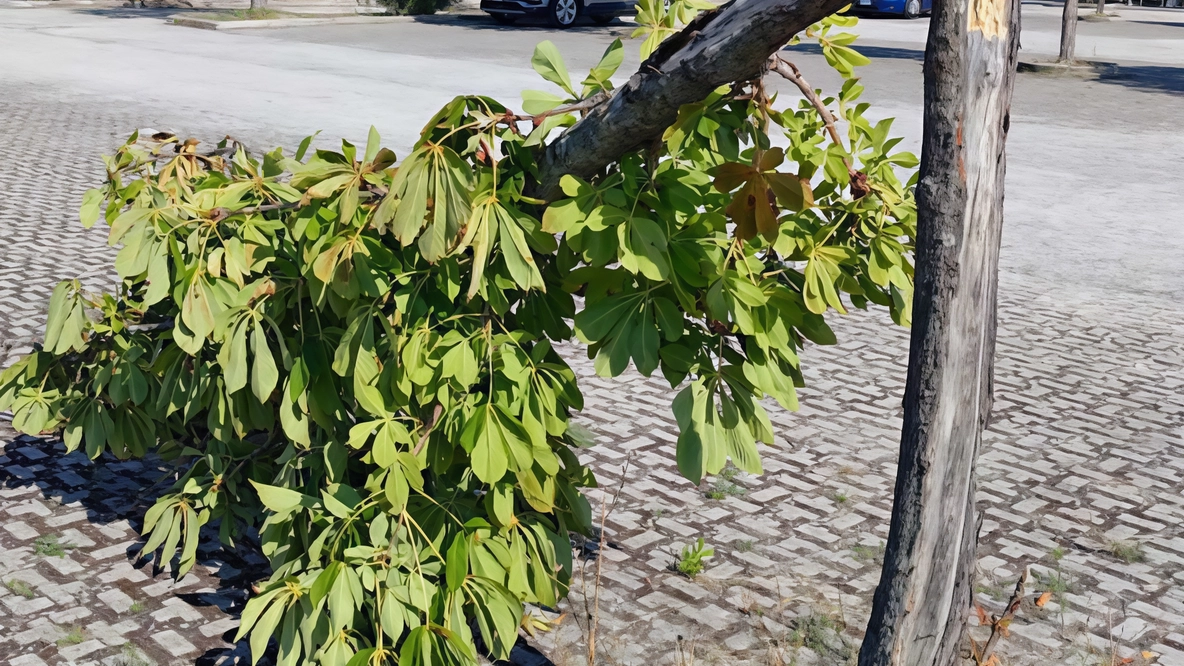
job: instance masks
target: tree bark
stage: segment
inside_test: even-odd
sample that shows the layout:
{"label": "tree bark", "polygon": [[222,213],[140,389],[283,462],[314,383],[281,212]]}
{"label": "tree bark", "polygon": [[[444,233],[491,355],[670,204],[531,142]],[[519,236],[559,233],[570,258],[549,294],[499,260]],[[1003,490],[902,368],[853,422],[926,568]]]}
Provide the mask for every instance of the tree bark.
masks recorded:
{"label": "tree bark", "polygon": [[1078,0],[1065,0],[1065,4],[1062,17],[1059,61],[1070,63],[1074,60],[1075,42],[1078,19]]}
{"label": "tree bark", "polygon": [[265,9],[267,6],[267,0],[250,0],[250,9]]}
{"label": "tree bark", "polygon": [[680,106],[700,102],[719,86],[760,76],[769,56],[783,47],[798,32],[849,4],[851,0],[734,0],[713,12],[703,14],[683,31],[667,40],[639,69],[624,86],[549,145],[539,165],[539,178],[530,193],[549,201],[560,195],[559,179],[567,173],[590,178],[624,154],[657,139],[676,119]]}
{"label": "tree bark", "polygon": [[914,314],[893,514],[880,583],[875,591],[872,613],[860,654],[859,665],[947,666],[959,662],[971,597],[979,517],[975,505],[975,461],[991,407],[998,255],[1002,218],[1005,163],[1004,154],[1019,37],[1019,0],[935,0],[926,52],[924,127],[920,181],[917,189],[918,221]]}
{"label": "tree bark", "polygon": [[1100,16],[1105,16],[1105,0],[1097,0],[1097,8],[1096,13]]}

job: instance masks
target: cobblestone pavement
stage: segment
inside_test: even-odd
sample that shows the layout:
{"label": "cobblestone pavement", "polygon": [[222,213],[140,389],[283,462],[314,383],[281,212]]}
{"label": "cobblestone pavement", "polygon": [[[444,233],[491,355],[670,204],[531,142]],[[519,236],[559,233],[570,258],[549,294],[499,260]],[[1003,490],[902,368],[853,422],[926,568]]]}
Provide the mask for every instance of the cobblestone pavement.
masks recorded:
{"label": "cobblestone pavement", "polygon": [[[879,313],[855,313],[836,324],[840,345],[804,353],[808,385],[796,415],[771,409],[779,444],[764,451],[765,475],[710,479],[698,489],[679,477],[673,465],[674,424],[669,412],[670,388],[658,379],[599,380],[574,350],[568,355],[582,377],[587,406],[578,419],[598,435],[599,445],[584,452],[603,482],[596,499],[619,495],[605,524],[610,547],[601,559],[600,658],[606,665],[846,663],[866,618],[889,516],[907,336]],[[1027,276],[1005,275],[1002,281],[995,412],[979,465],[983,521],[977,599],[988,612],[1001,608],[1022,568],[1031,566],[1034,588],[1054,593],[1042,608],[1026,603],[1002,647],[1006,664],[1184,663],[1184,306],[1129,294],[1107,301],[1079,298]],[[195,573],[175,583],[137,559],[136,520],[161,472],[151,463],[90,462],[79,456],[61,456],[60,446],[0,432],[0,663],[24,666],[67,664],[209,664],[239,660],[243,652],[228,644],[243,586],[261,564],[249,554],[206,550]],[[83,189],[102,175],[94,155],[117,145],[132,127],[177,127],[199,136],[217,137],[217,128],[201,111],[170,111],[65,98],[30,86],[11,85],[0,99],[0,340],[13,354],[38,337],[49,292],[57,279],[80,276],[91,288],[105,285],[112,255],[101,230],[81,231],[72,215]],[[584,591],[577,585],[558,631],[541,641],[559,665],[583,663]],[[667,570],[680,548],[701,536],[717,550],[705,573],[692,582]],[[261,130],[247,142],[265,146],[299,140]],[[596,562],[581,573],[592,606]]]}

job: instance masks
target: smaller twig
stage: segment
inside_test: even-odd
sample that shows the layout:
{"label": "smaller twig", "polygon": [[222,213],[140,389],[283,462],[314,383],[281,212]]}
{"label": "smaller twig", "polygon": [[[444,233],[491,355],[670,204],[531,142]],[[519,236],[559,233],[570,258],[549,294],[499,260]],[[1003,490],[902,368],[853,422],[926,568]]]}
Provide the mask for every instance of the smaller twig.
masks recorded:
{"label": "smaller twig", "polygon": [[125,326],[125,330],[132,332],[142,332],[168,330],[174,328],[175,324],[172,318],[160,322],[144,324],[130,324]]}
{"label": "smaller twig", "polygon": [[531,120],[535,126],[539,125],[546,117],[574,112],[582,112],[587,111],[601,104],[609,99],[610,93],[602,91],[573,104],[556,108],[537,115],[529,115],[521,114],[512,116],[515,121],[520,121]]}
{"label": "smaller twig", "polygon": [[593,612],[590,623],[588,643],[588,656],[587,660],[588,666],[595,666],[596,635],[599,623],[599,606],[604,545],[605,545],[605,526],[608,515],[614,510],[623,488],[631,460],[631,453],[626,459],[621,475],[621,479],[611,504],[602,501],[602,511],[597,553],[597,561],[595,574]]}
{"label": "smaller twig", "polygon": [[417,456],[428,441],[430,434],[440,417],[443,409],[441,404],[437,404],[434,409],[431,416],[425,425],[424,430],[416,446],[412,452],[412,456]]}
{"label": "smaller twig", "polygon": [[254,214],[280,210],[293,209],[305,204],[301,201],[291,202],[268,204],[245,208],[232,210],[222,207],[215,208],[210,210],[210,219],[214,222],[219,222],[228,218],[234,215],[243,214]]}
{"label": "smaller twig", "polygon": [[233,154],[239,145],[237,141],[231,145],[224,147],[201,153],[196,153],[178,152],[154,155],[143,161],[148,162],[156,162],[169,160],[181,157],[189,157],[198,158],[210,163],[212,157],[224,157]]}
{"label": "smaller twig", "polygon": [[769,69],[787,79],[797,87],[818,112],[823,121],[833,141],[840,146],[844,146],[836,129],[836,121],[833,115],[825,105],[815,90],[802,76],[797,66],[779,56],[775,56],[770,59]]}
{"label": "smaller twig", "polygon": [[[779,74],[795,85],[818,112],[833,142],[841,148],[845,148],[836,127],[836,119],[823,102],[816,91],[802,76],[797,66],[778,55],[770,57],[769,70]],[[847,169],[851,180],[852,193],[858,198],[868,193],[867,176],[855,170],[849,160],[844,157],[843,162]]]}
{"label": "smaller twig", "polygon": [[1014,617],[1020,606],[1025,595],[1025,586],[1028,575],[1028,568],[1025,567],[1018,580],[1012,596],[1002,616],[994,616],[991,634],[983,648],[981,656],[977,656],[979,666],[983,666],[989,662],[997,642],[1007,631],[1008,626]]}

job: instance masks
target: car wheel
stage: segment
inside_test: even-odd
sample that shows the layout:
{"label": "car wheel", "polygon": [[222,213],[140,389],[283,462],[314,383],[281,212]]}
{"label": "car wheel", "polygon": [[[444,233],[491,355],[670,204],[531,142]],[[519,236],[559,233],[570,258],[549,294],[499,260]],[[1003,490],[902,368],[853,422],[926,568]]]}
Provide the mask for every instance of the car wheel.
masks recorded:
{"label": "car wheel", "polygon": [[548,20],[551,25],[558,28],[565,29],[572,26],[575,22],[579,13],[579,5],[578,0],[551,0],[548,9]]}
{"label": "car wheel", "polygon": [[921,4],[920,0],[906,0],[904,11],[904,16],[909,19],[917,19],[921,14]]}
{"label": "car wheel", "polygon": [[491,13],[492,18],[498,23],[502,25],[511,25],[517,22],[518,18],[517,16],[503,13]]}
{"label": "car wheel", "polygon": [[605,15],[593,15],[590,17],[596,24],[601,25],[606,25],[612,22],[617,16],[610,14]]}

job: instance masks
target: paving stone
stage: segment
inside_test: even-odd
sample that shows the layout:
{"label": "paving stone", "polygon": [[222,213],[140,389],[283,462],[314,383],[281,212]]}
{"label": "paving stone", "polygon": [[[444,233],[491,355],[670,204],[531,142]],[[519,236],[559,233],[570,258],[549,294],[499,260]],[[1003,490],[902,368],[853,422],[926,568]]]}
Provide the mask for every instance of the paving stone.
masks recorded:
{"label": "paving stone", "polygon": [[102,641],[97,639],[91,639],[78,644],[59,648],[58,652],[60,656],[70,661],[75,661],[82,657],[93,653],[106,647]]}
{"label": "paving stone", "polygon": [[152,636],[153,640],[166,649],[174,658],[193,653],[197,648],[174,630],[168,630],[163,632],[157,633]]}
{"label": "paving stone", "polygon": [[17,521],[3,524],[4,529],[17,539],[22,540],[28,540],[40,536],[38,532],[23,521]]}

